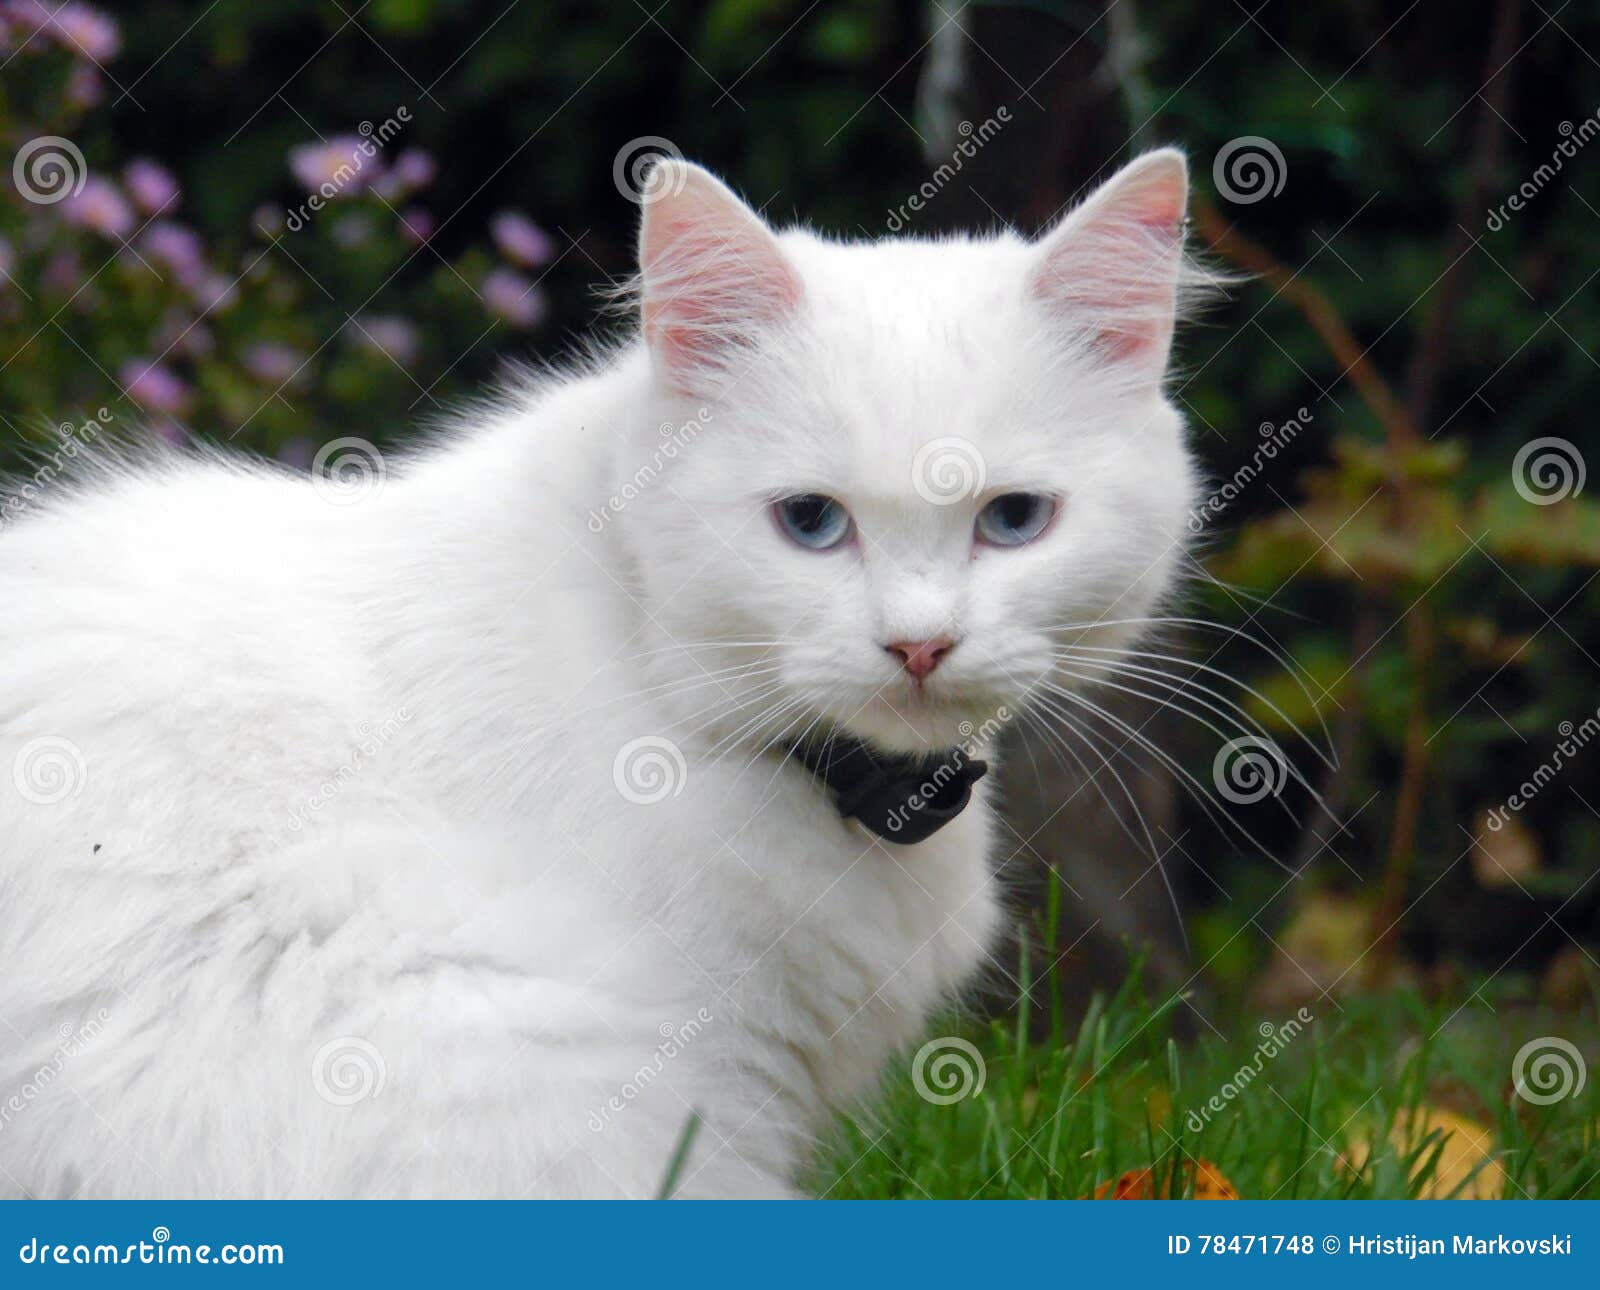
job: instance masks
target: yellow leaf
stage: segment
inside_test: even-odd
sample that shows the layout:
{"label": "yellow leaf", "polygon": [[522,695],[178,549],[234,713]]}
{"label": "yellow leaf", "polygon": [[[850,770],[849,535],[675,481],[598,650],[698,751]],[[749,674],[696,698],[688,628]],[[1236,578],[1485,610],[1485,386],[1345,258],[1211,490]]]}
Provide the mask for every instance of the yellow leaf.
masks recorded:
{"label": "yellow leaf", "polygon": [[[1413,1180],[1437,1153],[1437,1165],[1417,1193],[1420,1199],[1499,1199],[1505,1190],[1506,1174],[1493,1156],[1494,1137],[1492,1129],[1441,1107],[1425,1104],[1410,1112],[1400,1112],[1391,1126],[1387,1139],[1398,1156],[1416,1153]],[[1366,1143],[1353,1143],[1346,1162],[1353,1171],[1363,1172],[1370,1157]],[[1429,1142],[1429,1135],[1439,1135]]]}
{"label": "yellow leaf", "polygon": [[[1183,1166],[1184,1181],[1194,1200],[1236,1200],[1240,1197],[1231,1182],[1212,1161],[1200,1160]],[[1126,1171],[1120,1178],[1097,1185],[1093,1199],[1132,1200],[1150,1200],[1155,1198],[1157,1190],[1155,1176],[1150,1168]]]}

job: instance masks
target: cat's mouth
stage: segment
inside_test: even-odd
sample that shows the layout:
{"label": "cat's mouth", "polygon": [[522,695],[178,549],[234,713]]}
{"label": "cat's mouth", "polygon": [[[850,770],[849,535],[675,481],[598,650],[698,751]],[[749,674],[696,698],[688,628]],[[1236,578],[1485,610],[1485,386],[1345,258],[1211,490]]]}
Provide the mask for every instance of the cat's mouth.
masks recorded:
{"label": "cat's mouth", "polygon": [[857,707],[838,714],[838,723],[858,736],[891,751],[909,754],[985,742],[1002,728],[1016,706],[995,695],[924,684],[902,684],[879,691]]}

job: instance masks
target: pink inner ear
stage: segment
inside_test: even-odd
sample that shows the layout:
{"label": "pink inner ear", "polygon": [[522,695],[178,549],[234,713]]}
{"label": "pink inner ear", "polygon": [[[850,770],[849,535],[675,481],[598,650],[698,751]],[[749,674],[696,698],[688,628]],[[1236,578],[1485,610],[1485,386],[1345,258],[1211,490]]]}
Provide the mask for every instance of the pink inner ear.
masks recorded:
{"label": "pink inner ear", "polygon": [[691,172],[680,187],[646,207],[640,258],[643,281],[642,316],[645,337],[671,383],[684,392],[695,393],[706,377],[728,368],[730,355],[748,343],[753,331],[793,311],[801,297],[800,283],[768,228],[731,193],[703,172]]}
{"label": "pink inner ear", "polygon": [[751,326],[779,318],[799,303],[799,284],[786,264],[752,234],[771,241],[764,229],[730,228],[685,217],[671,220],[650,238],[641,257],[646,283],[642,314],[645,336],[672,372],[685,373],[697,367],[714,366],[722,353]]}
{"label": "pink inner ear", "polygon": [[1163,364],[1170,344],[1176,310],[1182,227],[1187,197],[1187,182],[1181,163],[1144,167],[1114,179],[1048,239],[1045,256],[1032,275],[1031,288],[1109,361]]}
{"label": "pink inner ear", "polygon": [[1176,182],[1164,181],[1141,186],[1129,197],[1127,215],[1131,222],[1146,228],[1153,233],[1175,239],[1180,233],[1185,214],[1187,194],[1186,183],[1180,179]]}
{"label": "pink inner ear", "polygon": [[1178,303],[1179,230],[1182,225],[1182,199],[1153,201],[1115,211],[1115,218],[1100,219],[1066,232],[1066,237],[1037,268],[1033,290],[1092,340],[1095,348],[1111,360],[1165,359]]}

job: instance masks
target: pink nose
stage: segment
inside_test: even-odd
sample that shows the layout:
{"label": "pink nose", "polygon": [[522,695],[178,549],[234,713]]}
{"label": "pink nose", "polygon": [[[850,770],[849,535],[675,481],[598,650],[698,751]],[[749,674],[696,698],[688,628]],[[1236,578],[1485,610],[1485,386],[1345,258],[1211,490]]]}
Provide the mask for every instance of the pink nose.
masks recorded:
{"label": "pink nose", "polygon": [[948,637],[943,636],[921,641],[900,641],[884,645],[886,651],[899,657],[906,671],[919,681],[931,674],[954,647],[955,641]]}

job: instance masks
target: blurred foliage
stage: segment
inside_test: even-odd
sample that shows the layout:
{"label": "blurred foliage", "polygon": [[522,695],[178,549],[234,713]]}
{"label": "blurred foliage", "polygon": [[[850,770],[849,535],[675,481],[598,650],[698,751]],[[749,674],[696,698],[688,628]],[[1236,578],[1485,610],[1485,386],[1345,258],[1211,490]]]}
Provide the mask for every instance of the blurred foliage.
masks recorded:
{"label": "blurred foliage", "polygon": [[[1190,149],[1214,258],[1253,274],[1187,338],[1176,390],[1211,478],[1244,481],[1203,528],[1206,612],[1266,640],[1295,670],[1234,638],[1198,653],[1271,699],[1250,709],[1269,728],[1327,729],[1341,764],[1317,781],[1340,824],[1297,802],[1314,833],[1253,807],[1244,822],[1308,875],[1297,887],[1195,815],[1183,881],[1213,906],[1196,920],[1199,957],[1233,986],[1270,966],[1273,946],[1257,932],[1325,894],[1354,901],[1381,932],[1396,919],[1408,958],[1537,963],[1596,935],[1600,858],[1599,748],[1579,755],[1521,811],[1542,883],[1490,890],[1465,861],[1478,827],[1600,704],[1599,510],[1588,493],[1530,500],[1523,446],[1549,436],[1588,452],[1600,333],[1600,146],[1586,142],[1600,96],[1600,11],[1472,2],[1441,13],[1357,2],[1226,11],[1200,4],[1099,6],[1042,0],[1012,8],[1057,25],[1062,53],[1082,43],[1125,85],[1139,146],[1175,139]],[[491,377],[500,359],[551,359],[607,321],[592,288],[629,272],[635,217],[625,163],[653,136],[726,173],[780,221],[799,215],[841,235],[872,235],[931,172],[917,94],[940,18],[910,0],[674,0],[663,6],[378,0],[358,9],[322,0],[119,3],[114,17],[70,3],[80,41],[40,27],[36,5],[0,4],[0,148],[9,159],[39,136],[61,136],[87,159],[86,192],[65,202],[24,201],[8,173],[0,206],[0,467],[51,449],[54,424],[109,409],[118,423],[179,440],[198,435],[299,463],[340,434],[391,442]],[[1281,189],[1231,202],[1212,161],[1239,135],[1266,137],[1285,159]],[[299,221],[318,141],[346,149],[400,121],[362,177]],[[1021,138],[1044,140],[1057,128],[1025,86],[1001,80]],[[182,195],[159,213],[138,205],[137,158],[170,172]],[[1257,426],[1281,426],[1304,406],[1313,416],[1266,462]],[[1197,742],[1180,759],[1208,766],[1215,746]],[[1549,179],[1534,179],[1566,140],[1572,149]],[[1509,11],[1512,57],[1491,57]],[[1256,260],[1230,255],[1226,235],[1245,239]]]}

